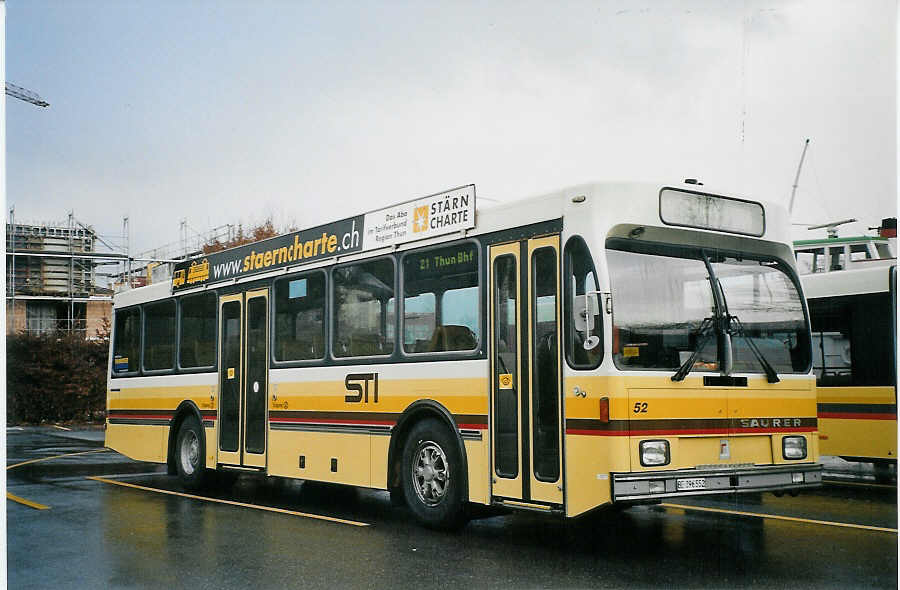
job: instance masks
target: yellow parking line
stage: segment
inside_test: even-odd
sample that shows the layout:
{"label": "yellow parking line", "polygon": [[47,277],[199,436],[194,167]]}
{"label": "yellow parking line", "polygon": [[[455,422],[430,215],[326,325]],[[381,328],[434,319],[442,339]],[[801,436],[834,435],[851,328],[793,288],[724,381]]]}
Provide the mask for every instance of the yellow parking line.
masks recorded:
{"label": "yellow parking line", "polygon": [[856,524],[827,521],[777,515],[764,514],[723,509],[711,508],[676,504],[662,503],[661,506],[686,510],[690,510],[746,516],[751,516],[761,518],[831,526],[877,531],[881,532],[898,533],[897,529]]}
{"label": "yellow parking line", "polygon": [[97,476],[89,476],[88,479],[110,484],[148,491],[172,495],[205,501],[229,505],[249,508],[322,520],[361,527],[366,527],[371,526],[367,523],[354,521],[321,515],[292,511],[284,509],[207,497],[167,490],[138,485],[105,478]]}
{"label": "yellow parking line", "polygon": [[7,491],[7,499],[30,507],[39,510],[45,510],[51,507],[44,505],[22,498],[11,493]]}
{"label": "yellow parking line", "polygon": [[96,450],[64,454],[30,460],[12,465],[7,466],[7,470],[33,463],[45,461],[58,458],[104,452],[110,451],[109,449],[105,448]]}
{"label": "yellow parking line", "polygon": [[[105,448],[96,450],[71,453],[36,459],[31,460],[7,466],[7,470],[25,465],[49,460],[64,457],[104,452],[110,450]],[[46,510],[51,507],[28,500],[7,492],[7,499],[39,510]]]}
{"label": "yellow parking line", "polygon": [[856,482],[833,479],[823,479],[823,483],[832,485],[851,486],[856,486],[872,488],[894,489],[898,486],[887,484],[883,484],[863,482]]}

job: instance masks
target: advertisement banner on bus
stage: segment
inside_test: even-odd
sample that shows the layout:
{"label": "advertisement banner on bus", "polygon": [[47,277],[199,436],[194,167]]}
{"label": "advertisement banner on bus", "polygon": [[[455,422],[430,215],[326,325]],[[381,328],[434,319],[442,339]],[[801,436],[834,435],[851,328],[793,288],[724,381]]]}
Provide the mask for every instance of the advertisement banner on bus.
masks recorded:
{"label": "advertisement banner on bus", "polygon": [[475,188],[473,184],[382,209],[365,215],[365,233],[363,249],[367,250],[424,239],[473,228],[475,224]]}
{"label": "advertisement banner on bus", "polygon": [[475,186],[469,185],[313,228],[298,231],[207,255],[177,264],[173,270],[172,289],[175,292],[270,271],[280,268],[308,263],[321,259],[392,246],[473,228],[475,224]]}
{"label": "advertisement banner on bus", "polygon": [[205,257],[176,265],[173,275],[173,292],[260,273],[291,265],[303,264],[324,258],[361,251],[365,216],[360,215],[313,228],[279,236],[223,251],[209,254]]}

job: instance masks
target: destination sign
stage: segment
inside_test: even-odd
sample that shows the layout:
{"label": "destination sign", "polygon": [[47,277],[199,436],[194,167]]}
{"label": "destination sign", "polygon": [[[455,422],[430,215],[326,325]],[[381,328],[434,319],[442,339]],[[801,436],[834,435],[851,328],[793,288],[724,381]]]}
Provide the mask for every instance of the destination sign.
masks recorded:
{"label": "destination sign", "polygon": [[173,292],[236,279],[285,267],[304,264],[327,258],[391,246],[442,235],[475,227],[475,186],[469,185],[419,199],[316,227],[274,237],[179,263],[174,267],[172,283]]}

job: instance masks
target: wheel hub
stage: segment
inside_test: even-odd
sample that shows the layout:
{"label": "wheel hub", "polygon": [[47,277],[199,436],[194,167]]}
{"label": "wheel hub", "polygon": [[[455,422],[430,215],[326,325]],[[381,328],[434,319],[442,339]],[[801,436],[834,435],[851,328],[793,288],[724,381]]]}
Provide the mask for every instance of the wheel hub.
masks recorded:
{"label": "wheel hub", "polygon": [[188,431],[182,440],[180,452],[181,464],[183,472],[188,475],[192,475],[199,464],[200,453],[199,448],[199,440],[193,431]]}
{"label": "wheel hub", "polygon": [[419,443],[415,456],[415,460],[412,468],[413,484],[416,494],[420,501],[427,505],[432,506],[438,504],[444,499],[450,479],[450,469],[445,453],[439,445],[431,441]]}

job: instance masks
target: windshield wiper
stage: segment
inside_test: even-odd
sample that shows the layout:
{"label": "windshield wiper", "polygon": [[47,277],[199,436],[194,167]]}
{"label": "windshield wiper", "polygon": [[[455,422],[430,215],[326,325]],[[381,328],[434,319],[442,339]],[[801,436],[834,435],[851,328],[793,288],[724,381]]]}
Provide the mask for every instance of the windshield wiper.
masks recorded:
{"label": "windshield wiper", "polygon": [[763,368],[766,374],[768,383],[778,383],[780,380],[776,372],[758,348],[751,337],[747,335],[743,325],[740,321],[737,316],[729,315],[729,331],[733,323],[737,328],[737,335],[742,336],[747,343],[750,349]]}
{"label": "windshield wiper", "polygon": [[715,324],[714,317],[707,317],[702,322],[699,328],[697,346],[688,359],[682,364],[671,378],[672,381],[682,381],[693,366],[699,355],[714,332],[713,328]]}

